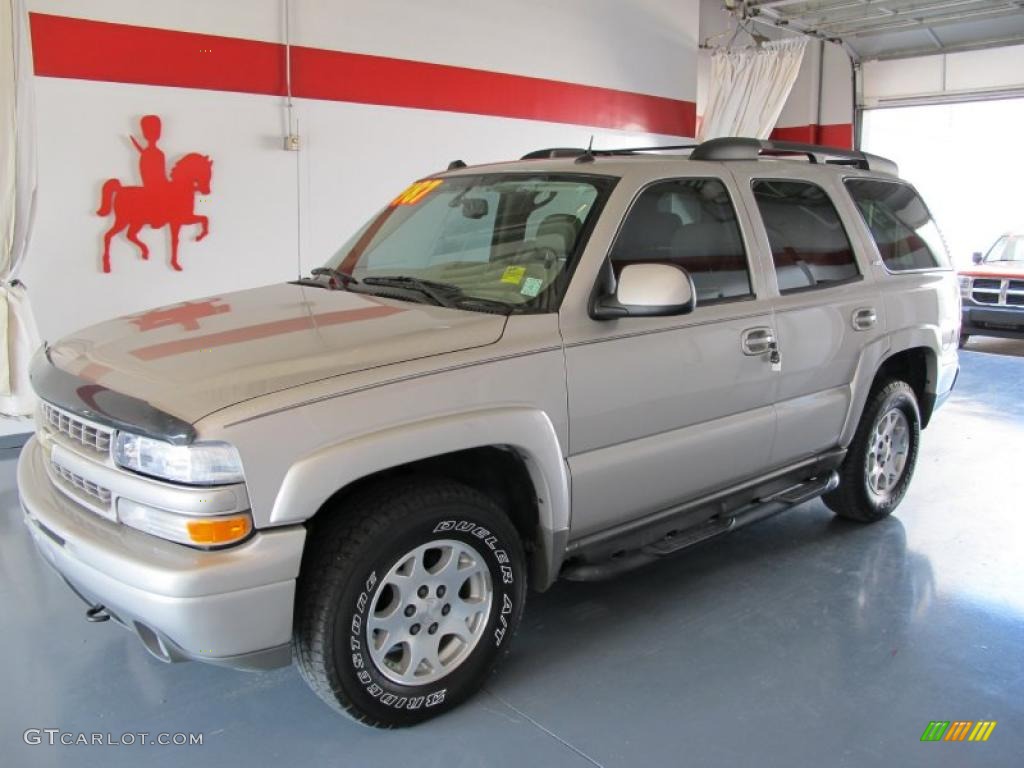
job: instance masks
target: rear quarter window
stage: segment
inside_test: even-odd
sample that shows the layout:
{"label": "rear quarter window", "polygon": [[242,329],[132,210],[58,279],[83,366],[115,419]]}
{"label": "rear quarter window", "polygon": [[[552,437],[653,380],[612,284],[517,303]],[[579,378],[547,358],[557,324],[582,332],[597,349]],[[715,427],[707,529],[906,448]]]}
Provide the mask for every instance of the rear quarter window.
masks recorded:
{"label": "rear quarter window", "polygon": [[949,267],[949,258],[942,237],[924,202],[911,186],[899,182],[864,179],[846,179],[845,184],[875,242],[883,262],[888,270],[895,272]]}

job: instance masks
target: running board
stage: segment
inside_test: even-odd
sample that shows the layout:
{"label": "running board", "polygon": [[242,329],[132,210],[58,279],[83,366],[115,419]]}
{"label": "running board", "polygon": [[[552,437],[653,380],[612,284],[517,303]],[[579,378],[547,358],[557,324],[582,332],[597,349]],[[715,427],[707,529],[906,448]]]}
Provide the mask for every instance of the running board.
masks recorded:
{"label": "running board", "polygon": [[839,475],[834,471],[826,475],[804,482],[762,499],[762,502],[773,502],[778,501],[793,505],[800,504],[834,490],[839,485]]}
{"label": "running board", "polygon": [[568,565],[560,572],[563,578],[574,581],[595,581],[607,579],[683,550],[707,540],[762,520],[836,489],[839,483],[838,473],[833,471],[827,474],[790,487],[738,510],[728,517],[714,517],[701,524],[670,534],[659,540],[636,550],[620,553],[606,560],[592,563],[582,562]]}

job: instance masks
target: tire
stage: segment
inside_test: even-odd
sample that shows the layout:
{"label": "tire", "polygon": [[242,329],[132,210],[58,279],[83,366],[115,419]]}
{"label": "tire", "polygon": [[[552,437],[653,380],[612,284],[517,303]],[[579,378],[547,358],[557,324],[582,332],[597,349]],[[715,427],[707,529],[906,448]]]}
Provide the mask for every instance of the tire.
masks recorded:
{"label": "tire", "polygon": [[335,516],[313,525],[298,582],[294,642],[299,671],[313,690],[329,705],[363,723],[377,727],[411,726],[455,707],[478,690],[508,648],[523,611],[527,579],[523,549],[516,530],[502,510],[488,496],[457,482],[427,478],[411,478],[358,491]]}
{"label": "tire", "polygon": [[891,380],[876,387],[871,394],[846,457],[839,470],[840,482],[835,490],[823,496],[824,503],[840,517],[865,523],[878,521],[890,515],[903,498],[912,479],[920,442],[920,413],[914,390],[905,381]]}

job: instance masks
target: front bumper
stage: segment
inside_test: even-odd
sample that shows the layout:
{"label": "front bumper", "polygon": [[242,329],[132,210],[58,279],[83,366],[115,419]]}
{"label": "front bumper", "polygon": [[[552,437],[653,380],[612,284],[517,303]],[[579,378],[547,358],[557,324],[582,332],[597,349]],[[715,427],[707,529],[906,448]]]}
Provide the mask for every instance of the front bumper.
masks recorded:
{"label": "front bumper", "polygon": [[977,335],[982,336],[991,336],[1007,338],[1024,338],[1024,307],[1008,306],[987,306],[965,302],[962,311],[962,319],[961,336]]}
{"label": "front bumper", "polygon": [[68,499],[54,488],[45,470],[43,450],[34,436],[23,448],[18,465],[17,480],[25,521],[41,554],[84,601],[105,606],[111,616],[138,635],[147,649],[163,661],[197,660],[239,668],[261,669],[289,665],[295,587],[305,538],[303,525],[259,531],[243,545],[219,551],[201,551],[171,543],[107,520]]}

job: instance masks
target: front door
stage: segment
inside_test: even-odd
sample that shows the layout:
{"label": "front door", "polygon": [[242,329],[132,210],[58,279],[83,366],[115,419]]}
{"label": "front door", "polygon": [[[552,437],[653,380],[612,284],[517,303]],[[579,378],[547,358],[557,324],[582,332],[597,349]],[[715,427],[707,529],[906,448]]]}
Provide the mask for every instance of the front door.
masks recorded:
{"label": "front door", "polygon": [[569,463],[572,479],[572,535],[574,539],[653,513],[759,473],[769,462],[775,427],[772,368],[767,343],[773,333],[772,313],[763,288],[750,267],[744,241],[750,222],[737,216],[731,181],[723,176],[676,179],[649,184],[634,199],[605,263],[581,267],[574,284],[576,297],[592,288],[595,271],[610,283],[626,263],[671,261],[691,273],[697,290],[697,306],[691,314],[664,318],[624,318],[608,321],[593,321],[582,307],[585,301],[565,301],[560,317],[567,367],[570,430]]}

